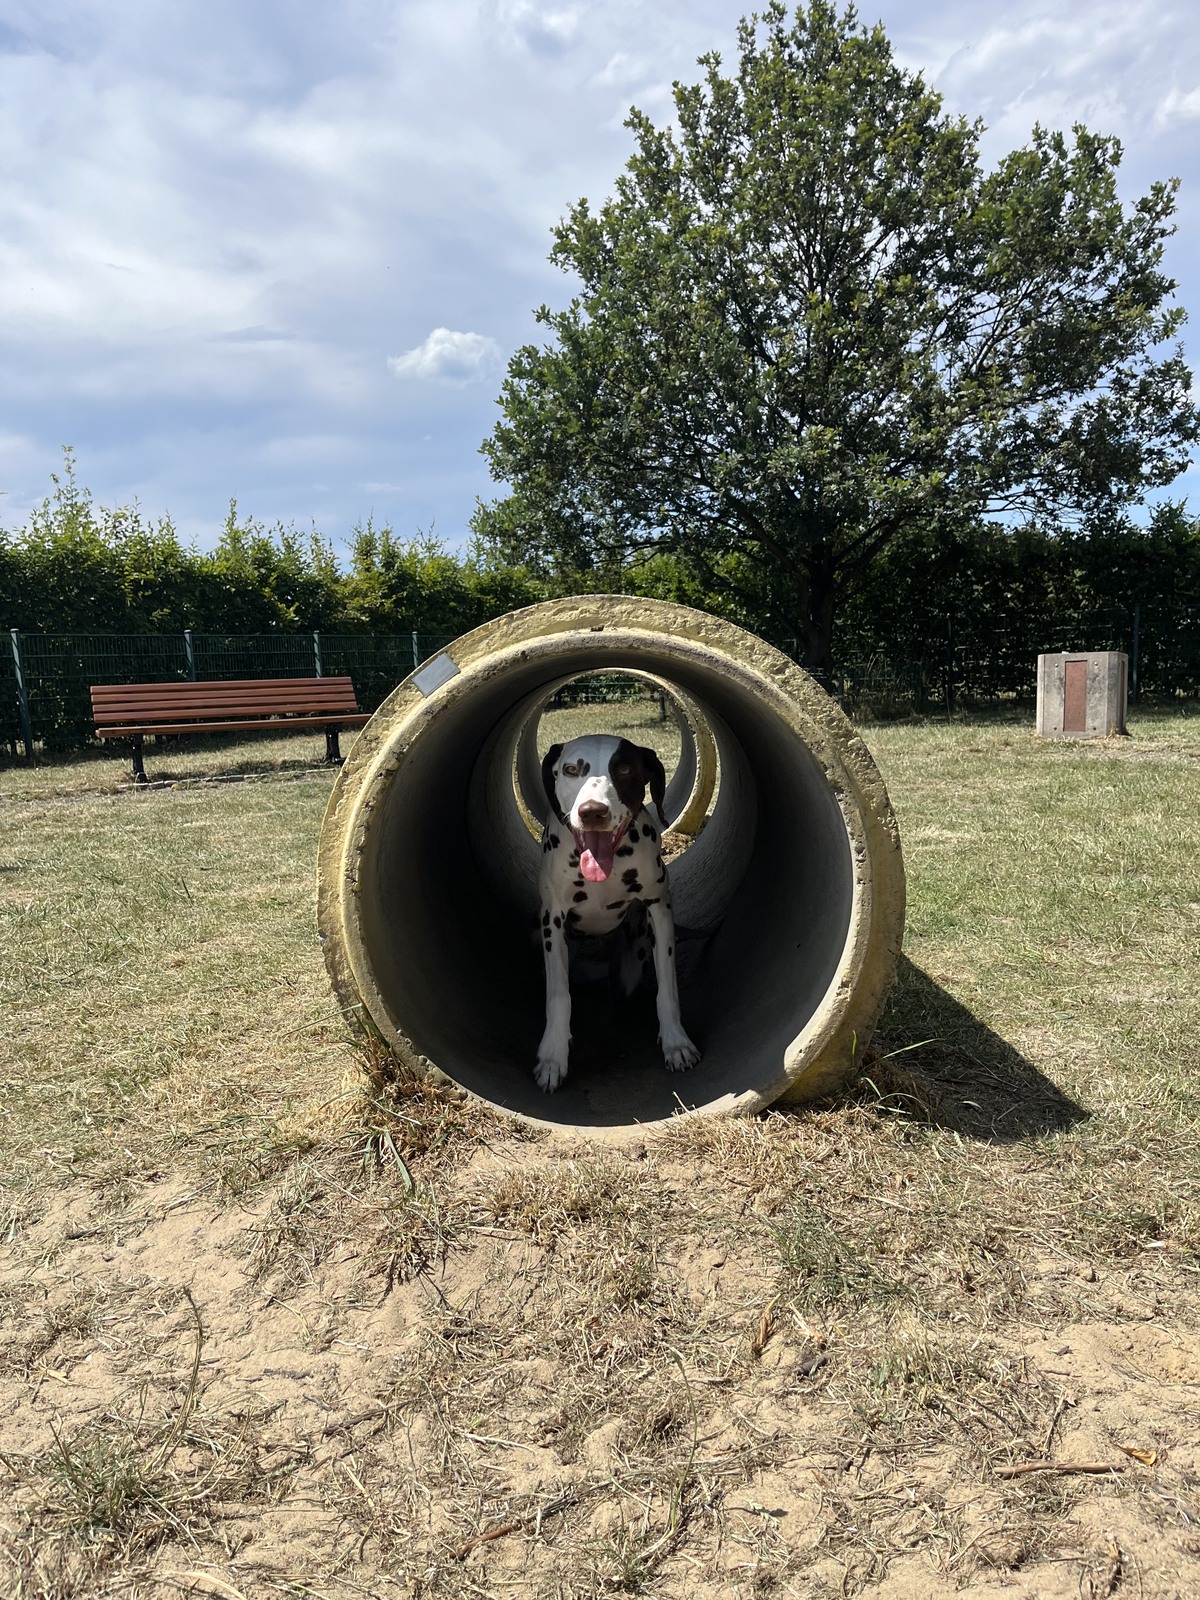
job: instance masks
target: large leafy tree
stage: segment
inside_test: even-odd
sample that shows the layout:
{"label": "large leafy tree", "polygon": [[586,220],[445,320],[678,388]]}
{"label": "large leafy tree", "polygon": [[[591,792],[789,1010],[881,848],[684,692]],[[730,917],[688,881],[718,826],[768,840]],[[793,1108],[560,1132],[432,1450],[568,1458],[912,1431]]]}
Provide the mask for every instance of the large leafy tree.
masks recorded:
{"label": "large leafy tree", "polygon": [[1119,143],[1076,126],[1071,137],[1042,130],[986,173],[979,158],[980,125],[945,115],[939,96],[894,62],[885,32],[817,0],[793,17],[779,3],[740,24],[738,70],[726,77],[716,54],[702,58],[703,82],[675,88],[676,126],[659,128],[635,109],[628,120],[638,148],[599,210],[581,200],[555,230],[551,258],[580,284],[566,310],[537,312],[551,339],[516,352],[501,393],[502,419],[482,448],[508,495],[477,510],[475,528],[511,557],[600,580],[654,552],[680,558],[708,585],[745,587],[746,605],[768,628],[797,638],[811,667],[828,665],[837,598],[902,528],[959,526],[985,512],[1090,523],[1111,517],[1184,469],[1197,428],[1188,372],[1174,338],[1184,317],[1160,268],[1177,186],[1162,182],[1128,206],[1118,196]]}

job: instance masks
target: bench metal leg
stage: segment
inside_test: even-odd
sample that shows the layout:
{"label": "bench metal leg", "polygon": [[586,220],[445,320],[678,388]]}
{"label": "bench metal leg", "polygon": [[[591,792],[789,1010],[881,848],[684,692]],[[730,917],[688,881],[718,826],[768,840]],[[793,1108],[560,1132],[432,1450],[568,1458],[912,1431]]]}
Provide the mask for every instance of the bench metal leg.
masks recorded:
{"label": "bench metal leg", "polygon": [[132,769],[134,781],[138,783],[147,783],[148,779],[144,769],[143,760],[143,737],[140,733],[132,737]]}
{"label": "bench metal leg", "polygon": [[339,765],[343,764],[344,758],[340,751],[339,737],[340,729],[335,727],[325,729],[326,747],[326,763]]}

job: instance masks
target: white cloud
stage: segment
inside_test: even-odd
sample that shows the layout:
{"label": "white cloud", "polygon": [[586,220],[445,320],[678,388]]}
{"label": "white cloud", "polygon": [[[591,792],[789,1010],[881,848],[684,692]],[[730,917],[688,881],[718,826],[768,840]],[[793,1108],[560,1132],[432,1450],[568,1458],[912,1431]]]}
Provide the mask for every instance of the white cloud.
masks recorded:
{"label": "white cloud", "polygon": [[[1197,30],[1171,7],[1143,0],[1094,0],[1067,10],[1047,5],[1044,0],[1017,0],[1003,6],[963,4],[942,9],[946,43],[954,45],[934,81],[956,109],[982,115],[991,133],[989,152],[1025,142],[1035,121],[1064,129],[1081,120],[1096,132],[1118,134],[1127,139],[1145,134],[1177,73],[1196,58]],[[926,32],[922,45],[935,60],[937,55]]]}
{"label": "white cloud", "polygon": [[461,332],[439,327],[432,330],[422,343],[400,357],[389,357],[388,366],[397,377],[411,377],[445,383],[462,384],[477,381],[494,374],[502,365],[502,352],[494,339],[474,332]]}
{"label": "white cloud", "polygon": [[497,0],[496,15],[502,31],[517,39],[534,53],[559,53],[570,45],[580,30],[583,12],[580,7],[538,5],[529,0]]}
{"label": "white cloud", "polygon": [[1177,87],[1172,87],[1165,97],[1157,115],[1156,122],[1160,126],[1176,120],[1190,120],[1200,117],[1200,86],[1187,93],[1181,93]]}
{"label": "white cloud", "polygon": [[644,81],[646,73],[646,63],[639,57],[632,57],[623,51],[619,51],[610,57],[605,66],[592,76],[591,83],[602,88],[616,87],[623,90]]}

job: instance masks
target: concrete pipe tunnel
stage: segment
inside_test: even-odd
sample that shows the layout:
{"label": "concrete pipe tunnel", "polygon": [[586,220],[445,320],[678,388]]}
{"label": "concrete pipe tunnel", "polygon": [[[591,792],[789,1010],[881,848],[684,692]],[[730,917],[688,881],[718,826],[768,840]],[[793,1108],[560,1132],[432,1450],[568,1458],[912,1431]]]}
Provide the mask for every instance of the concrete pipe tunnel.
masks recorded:
{"label": "concrete pipe tunnel", "polygon": [[[671,603],[606,595],[552,601],[504,616],[459,639],[400,684],[364,728],[335,784],[322,829],[318,868],[318,927],[334,991],[352,1027],[380,1035],[404,1064],[510,1113],[551,1125],[599,1132],[656,1122],[685,1111],[725,1116],[827,1095],[855,1073],[892,981],[903,929],[904,879],[898,832],[882,780],[861,740],[834,702],[787,657],[731,624]],[[537,880],[542,851],[534,830],[547,807],[536,772],[538,720],[558,688],[581,676],[599,672],[636,674],[664,693],[680,729],[681,757],[668,788],[668,816],[697,835],[670,864],[683,1021],[703,1059],[688,1073],[668,1073],[657,1045],[653,1000],[574,988],[570,1077],[554,1095],[542,1094],[531,1077],[545,1014]],[[590,731],[612,731],[612,708],[598,706]]]}

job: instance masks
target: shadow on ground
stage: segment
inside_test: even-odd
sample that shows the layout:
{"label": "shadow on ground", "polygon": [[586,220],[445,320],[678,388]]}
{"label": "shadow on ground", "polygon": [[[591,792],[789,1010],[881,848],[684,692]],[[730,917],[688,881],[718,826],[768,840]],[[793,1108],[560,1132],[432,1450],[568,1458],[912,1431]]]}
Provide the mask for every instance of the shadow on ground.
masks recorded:
{"label": "shadow on ground", "polygon": [[943,1128],[975,1140],[999,1144],[1065,1131],[1089,1117],[1089,1112],[1065,1094],[1028,1059],[974,1015],[919,967],[901,956],[895,986],[866,1059],[863,1076],[853,1095],[923,1124]]}

